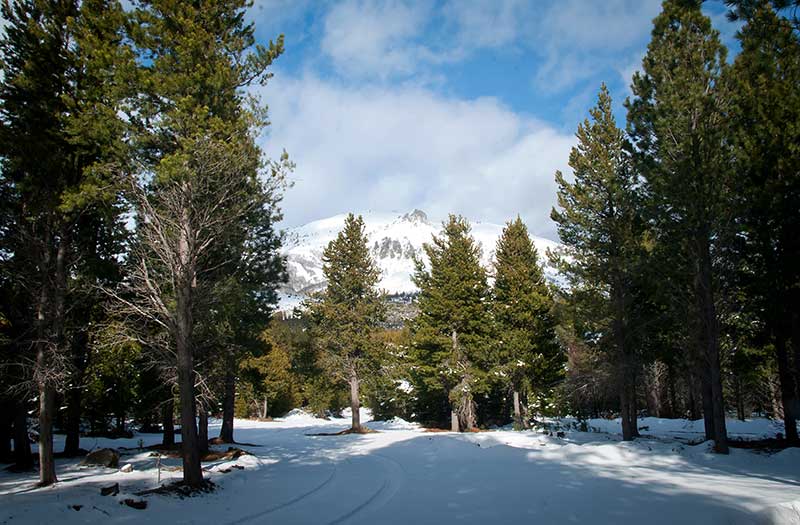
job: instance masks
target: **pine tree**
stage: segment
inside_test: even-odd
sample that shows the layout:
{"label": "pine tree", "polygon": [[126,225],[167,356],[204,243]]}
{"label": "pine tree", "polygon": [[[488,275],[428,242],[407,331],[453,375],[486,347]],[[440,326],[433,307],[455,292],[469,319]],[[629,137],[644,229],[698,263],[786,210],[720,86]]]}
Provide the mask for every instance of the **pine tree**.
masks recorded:
{"label": "pine tree", "polygon": [[559,265],[570,283],[565,293],[571,301],[585,304],[581,310],[595,319],[586,325],[587,332],[580,335],[587,339],[596,338],[599,329],[600,343],[610,354],[617,371],[623,438],[628,441],[637,435],[635,379],[637,364],[632,316],[633,300],[642,230],[636,186],[637,180],[631,166],[623,133],[616,125],[607,88],[603,84],[599,93],[597,106],[590,111],[592,121],[586,120],[577,128],[578,145],[571,151],[569,163],[574,173],[574,182],[569,182],[560,171],[556,173],[559,209],[553,209],[551,217],[557,224],[560,239],[566,247],[566,257],[560,257]]}
{"label": "pine tree", "polygon": [[463,217],[451,215],[448,221],[444,223],[442,234],[423,247],[428,260],[427,265],[421,260],[417,260],[413,281],[420,290],[418,301],[419,313],[413,324],[413,368],[422,397],[421,406],[422,417],[441,422],[449,411],[452,431],[470,430],[477,425],[474,396],[487,388],[486,372],[490,366],[487,349],[487,337],[491,330],[487,300],[489,295],[486,272],[480,263],[481,250],[470,235],[470,226]]}
{"label": "pine tree", "polygon": [[0,44],[3,60],[3,77],[0,83],[0,112],[3,124],[0,134],[0,155],[3,159],[2,178],[6,219],[11,217],[11,228],[4,233],[2,252],[11,255],[16,278],[31,295],[27,308],[27,336],[36,354],[32,379],[38,389],[40,437],[40,484],[47,485],[56,481],[53,457],[52,428],[57,392],[65,388],[71,376],[67,316],[71,308],[70,286],[78,284],[76,262],[81,258],[86,234],[102,244],[105,221],[115,222],[117,212],[107,209],[117,200],[119,186],[115,180],[116,171],[125,164],[124,125],[118,116],[127,84],[125,73],[132,63],[132,53],[122,42],[122,10],[118,2],[84,1],[47,2],[19,0],[2,4],[2,15],[9,22]]}
{"label": "pine tree", "polygon": [[[800,280],[800,180],[800,93],[800,42],[790,23],[778,15],[768,1],[757,1],[745,15],[746,23],[738,35],[742,48],[730,71],[732,106],[731,114],[733,153],[737,174],[733,195],[742,234],[736,237],[741,240],[735,251],[739,259],[739,284],[745,292],[742,306],[759,320],[763,330],[758,339],[761,344],[770,343],[774,349],[781,387],[786,437],[792,443],[798,443],[796,421],[800,414],[800,402],[797,392],[800,369],[800,292],[797,285]],[[793,347],[794,370],[789,353],[789,344]]]}
{"label": "pine tree", "polygon": [[377,288],[381,272],[369,253],[368,241],[362,217],[348,214],[343,229],[328,245],[323,253],[323,271],[327,284],[326,288],[316,300],[310,304],[310,314],[315,326],[314,330],[316,343],[321,352],[320,361],[323,369],[337,381],[346,382],[350,388],[350,404],[352,412],[352,432],[361,432],[359,388],[365,377],[377,371],[376,366],[380,359],[380,349],[377,344],[376,333],[386,314],[381,294]]}
{"label": "pine tree", "polygon": [[727,102],[720,81],[726,66],[726,51],[709,19],[702,14],[699,1],[665,0],[661,14],[656,17],[642,72],[634,75],[632,88],[635,97],[627,102],[629,134],[636,148],[637,168],[643,177],[658,241],[668,245],[673,253],[682,254],[691,270],[690,301],[685,306],[694,310],[695,365],[701,374],[707,439],[715,439],[715,449],[722,454],[728,452],[720,357],[720,322],[717,305],[719,268],[715,266],[715,258],[728,238],[725,229],[730,217],[726,184],[728,175],[724,122]]}
{"label": "pine tree", "polygon": [[209,313],[219,281],[219,269],[240,262],[243,233],[254,212],[275,200],[273,172],[265,172],[256,138],[266,124],[263,108],[248,105],[244,88],[257,81],[266,82],[271,76],[267,69],[283,50],[282,36],[267,48],[254,44],[253,25],[244,23],[246,0],[198,4],[171,0],[142,1],[134,13],[131,36],[139,53],[141,92],[131,119],[138,132],[133,137],[141,170],[129,181],[129,197],[136,209],[137,230],[131,256],[131,270],[125,289],[113,293],[118,314],[137,321],[128,327],[175,361],[180,405],[184,484],[196,488],[203,484],[196,418],[196,350],[208,344],[202,336],[209,333]]}
{"label": "pine tree", "polygon": [[556,340],[555,321],[552,314],[553,300],[541,267],[536,249],[529,236],[527,228],[518,216],[515,221],[508,223],[497,243],[494,266],[495,276],[493,291],[492,311],[497,335],[494,352],[494,375],[501,377],[505,387],[513,394],[514,425],[518,430],[524,426],[520,405],[520,396],[540,390],[553,383],[563,370],[564,356]]}

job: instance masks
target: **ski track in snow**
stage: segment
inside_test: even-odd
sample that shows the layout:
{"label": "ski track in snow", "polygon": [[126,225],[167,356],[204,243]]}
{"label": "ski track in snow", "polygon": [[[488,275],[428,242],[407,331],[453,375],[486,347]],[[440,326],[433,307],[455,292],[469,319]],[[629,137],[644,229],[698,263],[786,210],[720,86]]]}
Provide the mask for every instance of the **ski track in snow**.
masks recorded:
{"label": "ski track in snow", "polygon": [[309,491],[301,494],[294,498],[288,501],[238,519],[227,523],[230,525],[235,525],[249,522],[294,505],[307,499],[322,490],[334,480],[338,469],[336,464],[332,463],[331,475],[320,484]]}

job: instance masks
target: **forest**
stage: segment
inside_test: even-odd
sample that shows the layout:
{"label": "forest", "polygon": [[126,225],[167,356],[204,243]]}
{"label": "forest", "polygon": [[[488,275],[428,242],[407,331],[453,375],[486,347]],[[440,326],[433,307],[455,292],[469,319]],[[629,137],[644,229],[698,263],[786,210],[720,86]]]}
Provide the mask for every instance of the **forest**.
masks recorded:
{"label": "forest", "polygon": [[[56,459],[83,457],[87,437],[130,438],[137,433],[160,434],[160,448],[180,453],[182,484],[196,490],[206,486],[202,461],[214,445],[236,444],[237,424],[246,418],[269,421],[299,407],[320,418],[338,417],[349,407],[350,434],[372,433],[359,418],[365,406],[376,420],[401,418],[429,429],[469,433],[504,427],[526,432],[548,418],[618,418],[623,441],[640,438],[642,417],[702,419],[703,434],[717,454],[728,454],[735,441],[727,436],[730,419],[770,418],[783,424],[773,446],[797,447],[800,407],[800,29],[796,0],[727,1],[728,17],[741,23],[732,57],[697,0],[665,0],[618,123],[609,88],[600,84],[588,118],[577,125],[568,172],[556,172],[557,204],[551,212],[561,248],[539,254],[523,221],[514,209],[496,246],[479,246],[464,215],[453,213],[415,259],[413,313],[399,326],[388,321],[393,304],[379,287],[380,271],[372,257],[363,219],[354,211],[323,254],[325,286],[292,312],[277,312],[278,288],[288,278],[282,250],[283,197],[292,189],[292,152],[268,159],[261,145],[270,124],[266,103],[256,95],[284,51],[284,36],[258,45],[246,1],[112,0],[5,0],[1,7],[6,26],[0,41],[0,459],[18,473],[36,469],[41,487],[59,481]],[[545,261],[558,269],[558,279],[545,278]],[[489,268],[480,263],[484,250],[495,252]],[[54,434],[65,434],[63,450],[55,450]],[[209,421],[219,420],[219,435],[209,435]]]}

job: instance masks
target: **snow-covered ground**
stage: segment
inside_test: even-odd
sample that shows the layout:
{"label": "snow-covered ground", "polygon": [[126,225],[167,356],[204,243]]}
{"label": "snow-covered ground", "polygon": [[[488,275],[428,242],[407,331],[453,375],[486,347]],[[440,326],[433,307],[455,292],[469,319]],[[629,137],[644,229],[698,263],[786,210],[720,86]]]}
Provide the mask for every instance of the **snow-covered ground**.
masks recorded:
{"label": "snow-covered ground", "polygon": [[[133,464],[133,473],[111,469],[79,467],[76,460],[57,460],[59,483],[51,488],[35,489],[35,475],[0,473],[0,523],[106,523],[147,521],[151,523],[365,523],[397,524],[454,523],[538,523],[645,524],[704,523],[745,524],[800,523],[800,449],[788,449],[773,455],[735,448],[728,457],[710,454],[708,444],[685,445],[703,425],[650,418],[640,421],[650,436],[629,444],[618,441],[618,423],[595,419],[589,422],[595,433],[567,429],[563,438],[538,433],[502,430],[470,434],[428,433],[402,420],[367,423],[379,433],[363,435],[308,436],[347,428],[347,419],[324,421],[296,411],[276,422],[236,421],[236,439],[257,446],[242,446],[253,454],[231,461],[206,464],[207,476],[218,485],[217,492],[189,499],[150,495],[147,510],[136,510],[118,503],[135,492],[157,486],[155,461],[148,452],[126,451],[119,465]],[[160,442],[159,435],[142,434],[128,440],[84,439],[83,447],[135,447]],[[769,421],[757,420],[744,423],[730,422],[732,434],[747,437],[774,436],[776,428]],[[122,492],[117,496],[100,497],[99,488],[118,482]],[[162,470],[162,481],[181,477],[179,471]],[[178,466],[178,460],[167,460],[167,469]],[[245,467],[222,473],[233,464]]]}

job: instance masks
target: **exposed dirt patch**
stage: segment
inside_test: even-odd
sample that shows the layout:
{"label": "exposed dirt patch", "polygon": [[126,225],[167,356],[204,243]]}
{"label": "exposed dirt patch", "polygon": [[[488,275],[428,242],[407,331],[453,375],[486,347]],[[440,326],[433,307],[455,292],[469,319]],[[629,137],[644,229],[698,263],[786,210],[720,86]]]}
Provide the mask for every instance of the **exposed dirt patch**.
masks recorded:
{"label": "exposed dirt patch", "polygon": [[349,428],[345,430],[337,432],[331,433],[324,433],[304,434],[307,436],[338,436],[352,434],[367,434],[378,433],[378,431],[363,426],[358,429]]}
{"label": "exposed dirt patch", "polygon": [[225,451],[210,451],[201,457],[201,461],[205,462],[212,461],[237,459],[244,455],[250,455],[250,453],[237,447],[230,447]]}

